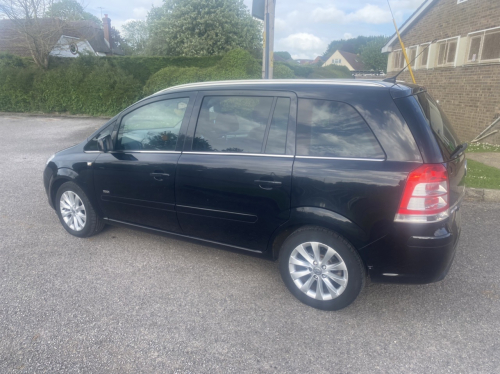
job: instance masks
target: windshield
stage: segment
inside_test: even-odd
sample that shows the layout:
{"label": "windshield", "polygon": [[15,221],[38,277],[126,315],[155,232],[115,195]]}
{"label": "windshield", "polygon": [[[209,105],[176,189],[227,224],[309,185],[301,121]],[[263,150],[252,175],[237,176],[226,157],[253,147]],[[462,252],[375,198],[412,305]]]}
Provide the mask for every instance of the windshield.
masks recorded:
{"label": "windshield", "polygon": [[456,148],[461,143],[450,122],[438,104],[428,93],[426,92],[415,95],[432,130],[445,158],[449,159]]}

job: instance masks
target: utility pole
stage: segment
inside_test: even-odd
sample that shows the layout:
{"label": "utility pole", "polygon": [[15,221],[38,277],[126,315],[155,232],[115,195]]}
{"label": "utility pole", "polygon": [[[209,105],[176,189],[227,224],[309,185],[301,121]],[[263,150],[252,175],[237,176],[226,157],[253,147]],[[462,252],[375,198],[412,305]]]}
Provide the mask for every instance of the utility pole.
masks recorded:
{"label": "utility pole", "polygon": [[263,79],[273,79],[274,50],[274,35],[275,13],[275,4],[276,0],[265,0],[265,23],[264,40],[263,63]]}
{"label": "utility pole", "polygon": [[263,79],[273,79],[274,49],[274,35],[275,13],[275,8],[276,0],[253,0],[252,13],[253,16],[264,21],[264,36],[263,53],[262,76]]}

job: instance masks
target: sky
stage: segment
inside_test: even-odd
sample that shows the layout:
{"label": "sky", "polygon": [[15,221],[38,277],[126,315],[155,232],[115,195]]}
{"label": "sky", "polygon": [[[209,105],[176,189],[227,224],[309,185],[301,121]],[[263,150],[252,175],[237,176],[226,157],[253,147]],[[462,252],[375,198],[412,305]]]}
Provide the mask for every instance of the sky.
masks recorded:
{"label": "sky", "polygon": [[[294,59],[312,59],[324,53],[332,40],[345,39],[359,36],[384,35],[389,36],[394,33],[394,27],[386,0],[280,0],[276,0],[275,43],[275,51],[289,51]],[[106,0],[105,2],[97,0],[87,0],[86,10],[100,17],[102,7],[102,14],[108,14],[112,21],[112,25],[120,30],[122,25],[130,20],[144,20],[152,6],[161,6],[163,0]],[[390,0],[397,24],[401,25],[421,4],[425,0]],[[247,7],[251,10],[252,0],[243,0]]]}

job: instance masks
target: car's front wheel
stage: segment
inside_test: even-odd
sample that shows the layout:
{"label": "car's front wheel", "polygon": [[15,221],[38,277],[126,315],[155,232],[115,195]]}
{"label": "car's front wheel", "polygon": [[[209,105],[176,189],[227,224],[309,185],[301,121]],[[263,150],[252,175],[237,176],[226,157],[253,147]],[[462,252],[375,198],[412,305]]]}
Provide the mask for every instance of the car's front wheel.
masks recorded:
{"label": "car's front wheel", "polygon": [[285,241],[280,252],[280,261],[279,266],[282,279],[292,294],[304,303],[315,308],[326,310],[336,310],[346,307],[354,301],[363,288],[366,274],[364,266],[358,254],[352,245],[335,232],[319,227],[304,227],[291,234]]}
{"label": "car's front wheel", "polygon": [[78,237],[88,237],[96,234],[101,231],[105,224],[101,217],[99,217],[87,196],[83,190],[78,185],[73,182],[66,182],[60,186],[56,194],[55,201],[56,211],[61,223],[68,233]]}

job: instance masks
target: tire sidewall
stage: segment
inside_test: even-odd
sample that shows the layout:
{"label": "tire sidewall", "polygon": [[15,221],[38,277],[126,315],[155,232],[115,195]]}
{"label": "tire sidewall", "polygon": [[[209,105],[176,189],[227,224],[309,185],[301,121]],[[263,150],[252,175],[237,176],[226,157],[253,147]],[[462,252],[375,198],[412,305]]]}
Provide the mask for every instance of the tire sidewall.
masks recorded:
{"label": "tire sidewall", "polygon": [[[281,275],[284,282],[287,287],[294,296],[302,302],[312,307],[323,310],[336,310],[341,309],[349,305],[356,299],[364,285],[365,273],[363,265],[355,249],[344,239],[333,232],[325,229],[317,228],[308,228],[299,230],[286,239],[282,247],[280,254],[279,266]],[[294,249],[299,245],[311,241],[318,242],[332,247],[342,258],[347,268],[348,274],[348,282],[346,288],[342,294],[333,300],[324,301],[311,298],[304,293],[297,287],[292,278],[289,271],[289,259]]]}
{"label": "tire sidewall", "polygon": [[[56,212],[62,225],[68,233],[74,236],[79,237],[86,237],[91,235],[92,229],[92,221],[95,217],[92,216],[96,214],[89,200],[83,190],[77,185],[73,182],[66,182],[59,188],[56,194],[55,201]],[[78,231],[72,229],[67,225],[62,216],[60,209],[60,199],[63,193],[68,191],[71,191],[78,195],[82,201],[85,207],[86,216],[86,220],[84,228],[82,230]]]}

